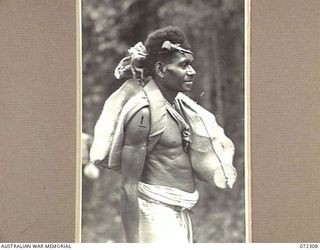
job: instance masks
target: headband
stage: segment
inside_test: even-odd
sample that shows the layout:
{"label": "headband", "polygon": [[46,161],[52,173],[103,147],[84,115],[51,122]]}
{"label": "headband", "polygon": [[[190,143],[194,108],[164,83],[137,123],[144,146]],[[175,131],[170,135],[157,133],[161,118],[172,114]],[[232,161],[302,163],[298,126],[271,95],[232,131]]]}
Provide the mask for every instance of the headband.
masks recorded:
{"label": "headband", "polygon": [[192,51],[182,48],[180,44],[174,44],[167,40],[168,41],[164,41],[161,48],[164,49],[168,50],[170,52],[176,50],[181,53],[193,54]]}
{"label": "headband", "polygon": [[[147,55],[146,49],[142,42],[138,42],[135,46],[132,47],[128,50],[129,56],[123,58],[117,66],[114,72],[115,78],[120,79],[132,76],[135,79],[144,79],[144,69],[140,67],[139,63],[146,59]],[[182,48],[180,44],[174,44],[167,40],[163,42],[161,47],[162,51],[157,52],[154,54],[162,54],[170,52],[175,51],[182,53],[192,54],[193,53],[189,50]]]}

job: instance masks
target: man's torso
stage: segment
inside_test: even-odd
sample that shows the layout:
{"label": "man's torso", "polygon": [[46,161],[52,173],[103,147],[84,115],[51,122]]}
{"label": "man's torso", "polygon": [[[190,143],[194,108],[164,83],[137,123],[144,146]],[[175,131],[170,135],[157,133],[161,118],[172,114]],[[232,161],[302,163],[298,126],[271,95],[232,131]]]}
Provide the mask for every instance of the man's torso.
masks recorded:
{"label": "man's torso", "polygon": [[151,152],[147,156],[144,171],[141,180],[146,183],[157,185],[160,185],[177,188],[187,192],[192,192],[195,190],[193,172],[189,158],[189,156],[183,151],[181,133],[176,121],[167,113],[167,118],[166,127],[164,131],[161,135],[157,143]]}

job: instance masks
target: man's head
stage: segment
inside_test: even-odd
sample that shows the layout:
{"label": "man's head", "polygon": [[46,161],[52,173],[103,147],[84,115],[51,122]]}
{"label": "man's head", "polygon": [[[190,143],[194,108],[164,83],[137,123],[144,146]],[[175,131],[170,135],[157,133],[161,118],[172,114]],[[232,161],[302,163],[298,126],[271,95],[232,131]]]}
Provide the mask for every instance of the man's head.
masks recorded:
{"label": "man's head", "polygon": [[168,27],[157,30],[151,33],[146,39],[145,44],[147,55],[147,68],[155,79],[157,83],[166,89],[178,92],[185,92],[190,90],[192,86],[192,79],[196,72],[191,66],[193,59],[192,53],[190,50],[190,45],[187,41],[183,32],[178,27],[168,26]]}

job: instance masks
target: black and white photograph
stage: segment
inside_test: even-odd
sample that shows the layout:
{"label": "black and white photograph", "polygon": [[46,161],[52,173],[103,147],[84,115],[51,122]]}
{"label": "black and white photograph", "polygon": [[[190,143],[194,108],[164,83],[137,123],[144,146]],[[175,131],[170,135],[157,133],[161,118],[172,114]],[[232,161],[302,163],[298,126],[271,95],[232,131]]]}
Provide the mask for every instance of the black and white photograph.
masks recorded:
{"label": "black and white photograph", "polygon": [[245,0],[82,0],[82,203],[81,242],[95,243],[246,243],[246,211],[245,124],[245,101],[244,62]]}
{"label": "black and white photograph", "polygon": [[185,243],[186,248],[202,247],[239,248],[263,247],[270,242],[288,248],[319,248],[320,190],[319,182],[320,108],[319,68],[320,4],[319,0],[92,0],[0,0],[1,57],[0,64],[0,144],[0,193],[1,209],[0,248],[103,248],[158,246],[133,243]]}

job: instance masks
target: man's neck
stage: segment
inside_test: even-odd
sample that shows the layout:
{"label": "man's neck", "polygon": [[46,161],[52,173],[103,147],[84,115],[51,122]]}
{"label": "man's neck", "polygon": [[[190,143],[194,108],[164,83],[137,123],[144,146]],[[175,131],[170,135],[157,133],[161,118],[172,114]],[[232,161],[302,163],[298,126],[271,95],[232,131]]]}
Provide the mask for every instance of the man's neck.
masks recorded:
{"label": "man's neck", "polygon": [[178,92],[170,90],[164,87],[160,84],[157,84],[157,81],[156,83],[158,86],[164,98],[171,104],[173,104],[176,96],[177,96]]}

